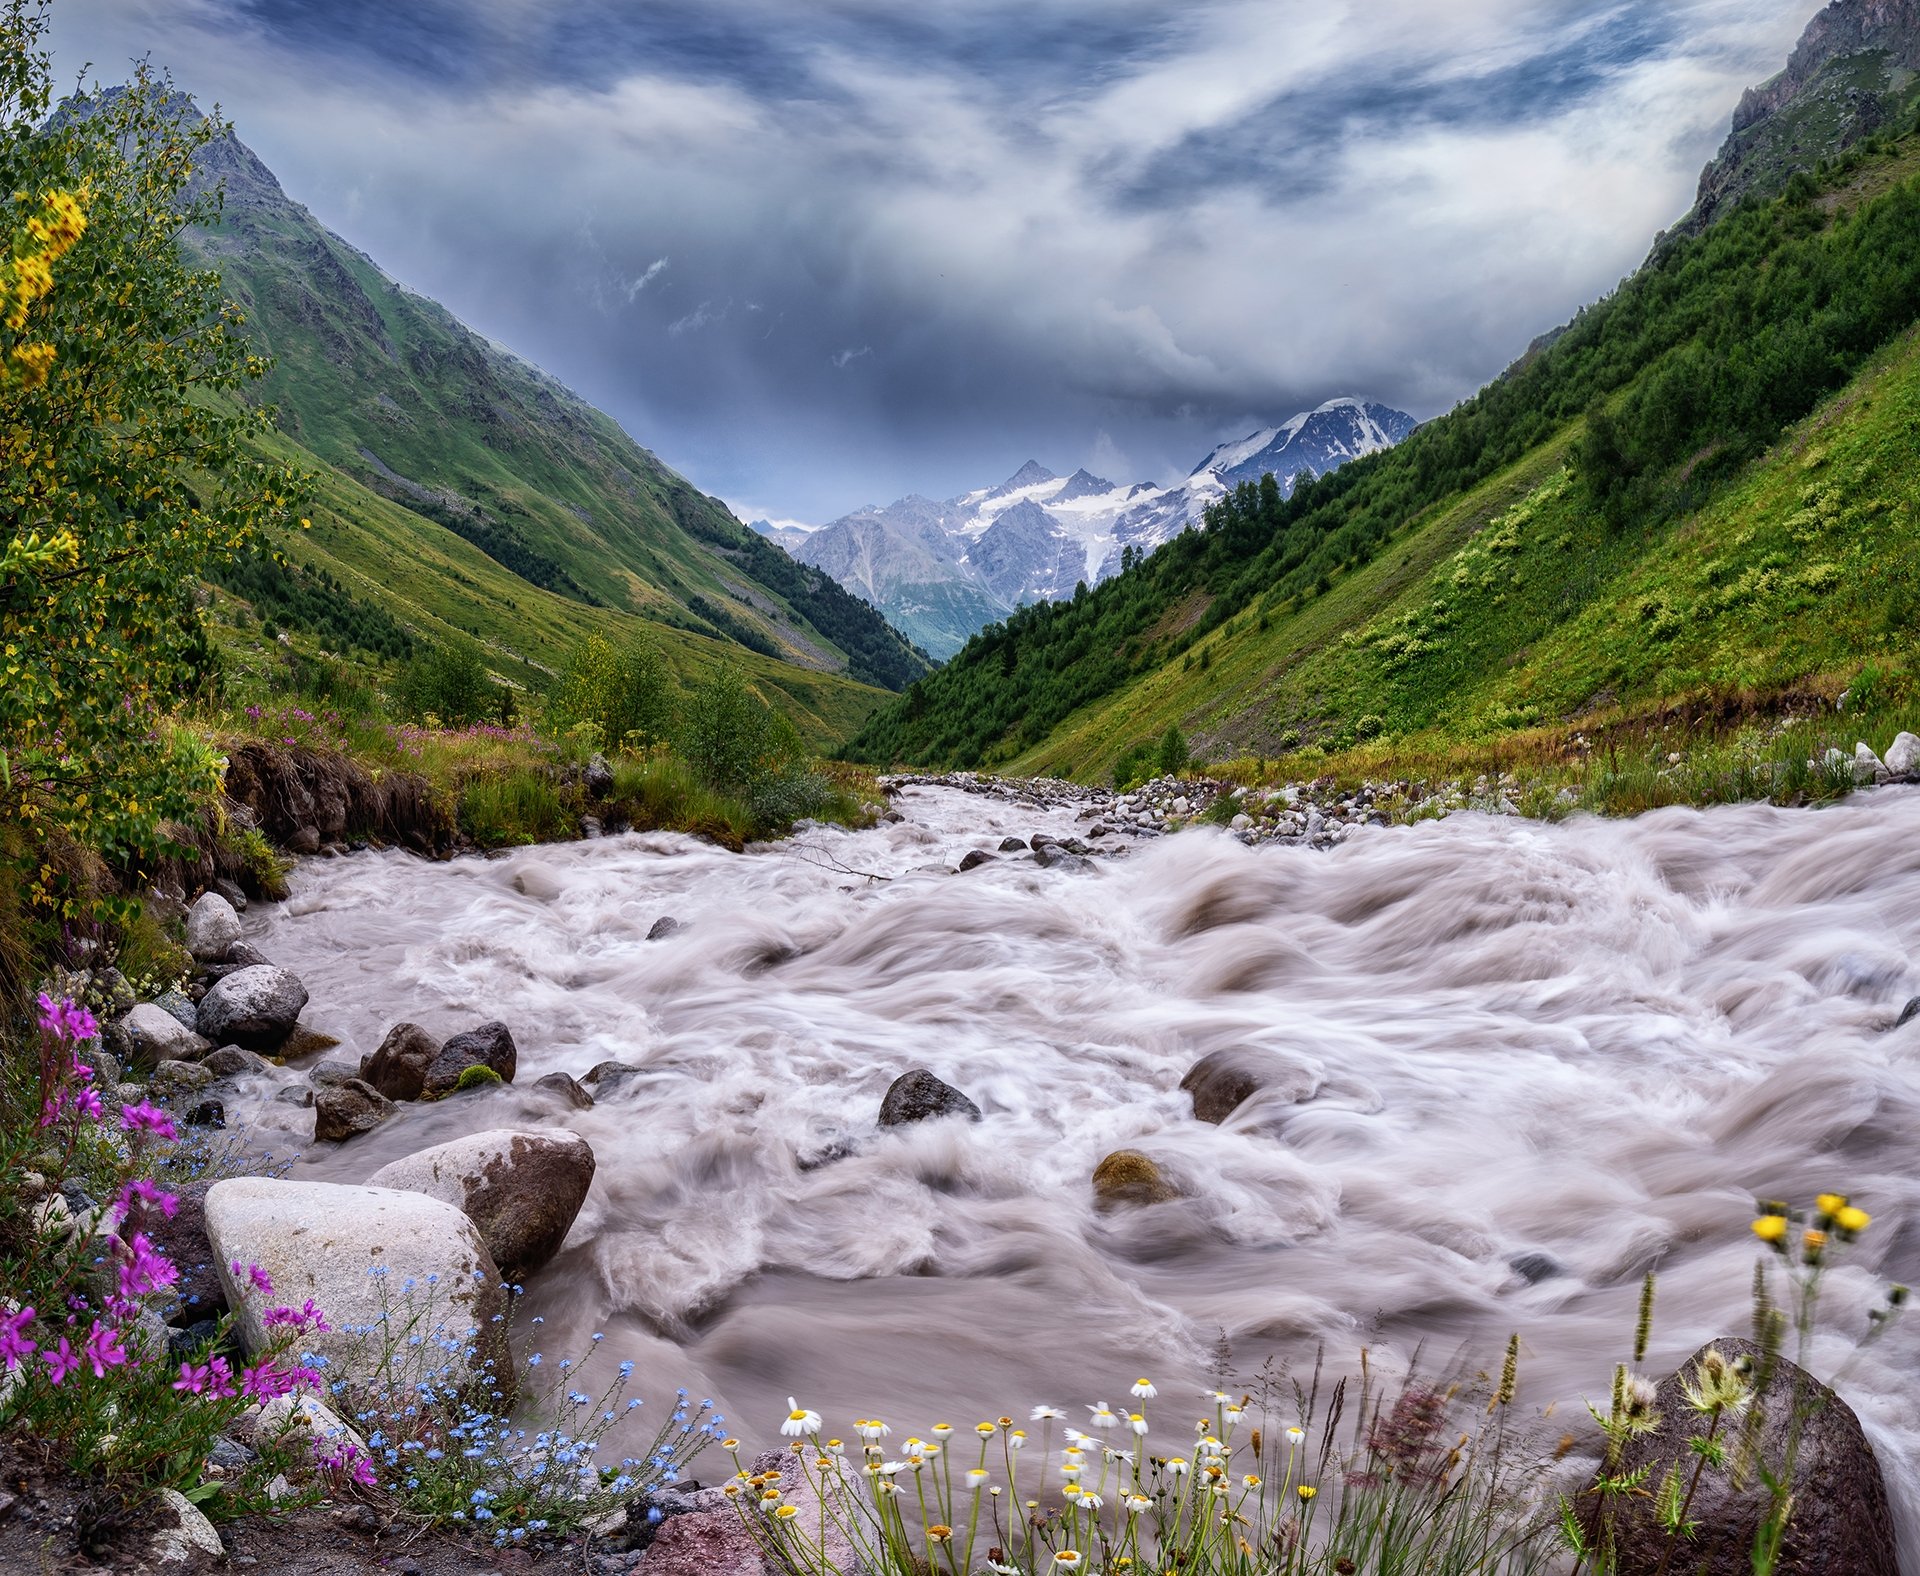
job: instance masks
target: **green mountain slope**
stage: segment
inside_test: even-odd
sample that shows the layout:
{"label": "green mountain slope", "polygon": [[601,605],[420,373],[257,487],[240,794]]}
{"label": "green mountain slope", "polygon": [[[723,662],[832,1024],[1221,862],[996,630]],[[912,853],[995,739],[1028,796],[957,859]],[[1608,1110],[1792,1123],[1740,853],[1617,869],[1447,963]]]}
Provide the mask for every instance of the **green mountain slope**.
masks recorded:
{"label": "green mountain slope", "polygon": [[[1094,773],[1171,722],[1218,754],[1341,744],[1383,734],[1467,739],[1718,686],[1789,688],[1807,675],[1872,659],[1911,639],[1906,610],[1920,543],[1876,445],[1914,456],[1916,431],[1901,426],[1909,358],[1900,341],[1920,315],[1920,142],[1867,142],[1818,183],[1801,175],[1773,205],[1746,204],[1701,236],[1683,239],[1503,378],[1393,451],[1352,465],[1284,500],[1244,488],[1192,532],[1075,603],[1022,611],[877,715],[851,747],[862,758]],[[1827,470],[1794,486],[1794,442],[1780,434],[1821,405]]]}
{"label": "green mountain slope", "polygon": [[[474,334],[436,304],[403,288],[286,196],[267,167],[231,136],[206,149],[196,179],[225,188],[224,223],[183,238],[197,257],[220,271],[227,294],[246,314],[249,333],[275,362],[260,397],[276,406],[284,435],[322,476],[321,535],[365,571],[339,580],[338,594],[364,600],[411,628],[422,608],[466,606],[451,622],[499,643],[504,677],[521,656],[543,671],[558,655],[551,632],[625,628],[631,618],[804,670],[861,692],[828,709],[847,717],[865,713],[870,685],[898,689],[929,665],[878,613],[819,571],[795,562],[636,444],[618,425],[533,366]],[[699,640],[663,640],[681,675],[706,665]],[[464,569],[448,586],[425,583],[469,558],[451,537],[504,574]],[[322,561],[304,542],[277,544],[301,564]],[[549,596],[580,612],[545,607]],[[822,688],[786,678],[782,688]],[[198,113],[181,97],[177,113]]]}

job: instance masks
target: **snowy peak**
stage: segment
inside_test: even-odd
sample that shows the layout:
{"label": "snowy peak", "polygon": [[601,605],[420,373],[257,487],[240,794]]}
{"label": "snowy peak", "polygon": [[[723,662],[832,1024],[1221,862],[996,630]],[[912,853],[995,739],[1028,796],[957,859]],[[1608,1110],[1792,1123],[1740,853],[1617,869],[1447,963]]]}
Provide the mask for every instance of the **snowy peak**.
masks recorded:
{"label": "snowy peak", "polygon": [[1241,484],[1271,473],[1284,496],[1298,481],[1400,442],[1416,425],[1410,416],[1379,404],[1347,395],[1220,445],[1181,484],[1165,488],[1146,483],[1119,486],[1081,467],[1064,479],[1032,460],[1005,482],[938,503],[916,496],[856,511],[808,535],[788,549],[870,599],[901,629],[937,658],[951,656],[974,633],[1022,604],[1070,597],[1079,581],[1094,583],[1117,572],[1127,546],[1148,552],[1204,519],[1205,508]]}

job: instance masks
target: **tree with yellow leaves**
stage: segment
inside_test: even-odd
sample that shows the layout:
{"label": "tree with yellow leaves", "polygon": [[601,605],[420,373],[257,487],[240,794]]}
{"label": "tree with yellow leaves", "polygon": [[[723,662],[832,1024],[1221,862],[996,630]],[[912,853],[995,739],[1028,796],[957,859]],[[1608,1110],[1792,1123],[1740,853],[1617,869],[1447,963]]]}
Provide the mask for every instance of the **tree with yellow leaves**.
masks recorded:
{"label": "tree with yellow leaves", "polygon": [[297,515],[304,480],[249,441],[269,419],[242,399],[267,368],[248,348],[214,273],[188,268],[176,245],[184,227],[218,221],[220,194],[190,187],[196,153],[228,128],[181,113],[167,83],[142,69],[128,87],[69,102],[52,115],[45,0],[0,2],[0,202],[12,202],[0,255],[0,850],[41,904],[69,902],[48,849],[64,839],[132,866],[159,848],[162,823],[187,812],[218,784],[218,763],[196,736],[169,723],[178,705],[204,682],[212,660],[200,606],[201,575],[213,563]]}

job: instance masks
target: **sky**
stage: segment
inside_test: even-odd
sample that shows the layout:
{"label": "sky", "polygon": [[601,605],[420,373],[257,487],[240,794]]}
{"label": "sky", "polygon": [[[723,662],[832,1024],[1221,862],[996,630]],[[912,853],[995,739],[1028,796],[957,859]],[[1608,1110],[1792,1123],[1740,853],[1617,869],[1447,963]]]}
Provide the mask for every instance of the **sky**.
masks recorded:
{"label": "sky", "polygon": [[1003,479],[1030,457],[1063,474],[1082,464],[1117,482],[1176,480],[1220,442],[1346,393],[1380,399],[1425,419],[1450,407],[1638,265],[1656,233],[1684,213],[1743,87],[1777,72],[1818,0],[53,0],[55,68],[114,82],[145,55],[206,107],[217,102],[294,198],[397,278],[576,388],[672,466],[742,514],[816,523],[912,492],[940,498]]}

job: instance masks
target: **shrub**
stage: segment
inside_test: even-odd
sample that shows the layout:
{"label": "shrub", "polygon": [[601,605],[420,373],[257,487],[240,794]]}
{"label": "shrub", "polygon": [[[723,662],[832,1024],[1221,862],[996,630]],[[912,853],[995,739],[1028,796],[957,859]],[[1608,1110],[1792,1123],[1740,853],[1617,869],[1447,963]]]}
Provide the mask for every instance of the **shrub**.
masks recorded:
{"label": "shrub", "polygon": [[548,727],[556,736],[587,727],[592,746],[608,749],[643,749],[667,737],[671,720],[665,664],[653,640],[638,636],[623,649],[595,634],[575,648],[547,701]]}
{"label": "shrub", "polygon": [[1155,763],[1159,774],[1165,776],[1177,774],[1186,768],[1191,758],[1187,742],[1177,726],[1170,724],[1158,745]]}
{"label": "shrub", "polygon": [[401,669],[395,681],[395,701],[404,712],[420,720],[433,719],[444,725],[462,726],[499,716],[504,693],[493,682],[479,643],[465,637],[456,637],[446,642],[423,650]]}

